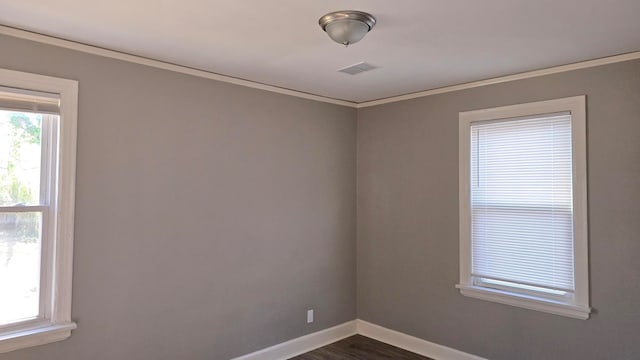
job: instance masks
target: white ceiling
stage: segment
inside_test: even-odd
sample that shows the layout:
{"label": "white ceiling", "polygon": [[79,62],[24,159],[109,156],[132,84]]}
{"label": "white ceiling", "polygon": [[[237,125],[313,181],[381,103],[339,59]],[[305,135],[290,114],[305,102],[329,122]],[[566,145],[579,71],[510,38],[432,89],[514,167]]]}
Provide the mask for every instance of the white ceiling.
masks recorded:
{"label": "white ceiling", "polygon": [[[98,1],[76,0],[1,0],[0,5],[0,24],[261,83],[347,101],[362,102],[494,77],[640,50],[640,0],[365,0],[357,1],[315,0],[120,0]],[[377,25],[362,41],[347,48],[332,42],[317,24],[318,18],[328,12],[345,9],[368,11],[378,19]],[[378,69],[353,76],[335,70],[363,61],[376,65]]]}

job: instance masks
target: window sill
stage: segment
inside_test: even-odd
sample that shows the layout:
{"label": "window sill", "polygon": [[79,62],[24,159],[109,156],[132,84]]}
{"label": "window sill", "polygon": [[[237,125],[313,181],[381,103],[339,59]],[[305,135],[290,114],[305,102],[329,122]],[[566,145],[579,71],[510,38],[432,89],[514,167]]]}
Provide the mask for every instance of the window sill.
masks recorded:
{"label": "window sill", "polygon": [[488,301],[544,312],[584,320],[588,319],[591,312],[589,307],[570,304],[543,298],[527,295],[511,293],[506,291],[469,285],[456,285],[462,295]]}
{"label": "window sill", "polygon": [[7,333],[0,333],[0,353],[8,352],[29,347],[41,345],[63,340],[67,338],[71,335],[71,331],[78,326],[73,322],[68,323],[46,324],[41,326],[24,329]]}

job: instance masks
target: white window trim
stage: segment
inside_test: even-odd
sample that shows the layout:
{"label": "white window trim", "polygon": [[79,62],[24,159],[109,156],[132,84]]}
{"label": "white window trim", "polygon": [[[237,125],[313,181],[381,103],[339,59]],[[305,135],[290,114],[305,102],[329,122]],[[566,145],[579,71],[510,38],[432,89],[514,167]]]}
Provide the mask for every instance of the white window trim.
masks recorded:
{"label": "white window trim", "polygon": [[68,338],[76,325],[71,319],[73,251],[75,196],[75,180],[76,162],[78,86],[77,81],[15,71],[0,68],[0,86],[60,94],[60,111],[58,141],[58,169],[57,184],[52,188],[56,193],[51,197],[56,211],[54,222],[55,236],[48,249],[42,256],[51,259],[47,270],[52,272],[47,308],[47,318],[43,321],[30,323],[24,327],[14,328],[6,332],[0,332],[0,353],[62,340]]}
{"label": "white window trim", "polygon": [[[589,304],[588,244],[587,201],[586,119],[586,96],[576,96],[566,98],[508,106],[464,112],[459,113],[459,190],[460,282],[456,286],[463,295],[489,301],[580,319],[588,319],[591,311]],[[574,297],[570,301],[552,300],[547,298],[478,286],[473,283],[470,268],[471,256],[470,177],[470,126],[473,122],[565,112],[571,112],[572,130],[574,233],[574,256],[575,290]]]}

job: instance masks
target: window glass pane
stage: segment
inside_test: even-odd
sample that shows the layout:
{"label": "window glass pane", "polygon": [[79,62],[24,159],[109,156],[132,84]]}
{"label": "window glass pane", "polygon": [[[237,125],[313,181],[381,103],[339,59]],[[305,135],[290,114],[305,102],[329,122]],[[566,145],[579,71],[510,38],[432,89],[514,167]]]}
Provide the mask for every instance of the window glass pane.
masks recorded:
{"label": "window glass pane", "polygon": [[41,249],[41,212],[24,212],[22,213],[0,213],[0,287],[2,291],[0,298],[0,326],[37,317],[39,312],[40,273]]}
{"label": "window glass pane", "polygon": [[41,151],[42,114],[28,113],[0,110],[0,206],[29,205],[36,205],[40,203]]}

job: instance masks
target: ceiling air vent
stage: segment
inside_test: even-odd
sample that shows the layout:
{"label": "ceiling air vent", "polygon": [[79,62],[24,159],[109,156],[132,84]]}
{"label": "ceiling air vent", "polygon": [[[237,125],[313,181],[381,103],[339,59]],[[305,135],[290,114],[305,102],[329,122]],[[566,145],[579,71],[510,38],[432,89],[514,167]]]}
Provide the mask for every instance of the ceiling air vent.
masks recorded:
{"label": "ceiling air vent", "polygon": [[372,70],[377,68],[377,67],[365,62],[359,62],[361,63],[354,64],[337,70],[338,72],[342,72],[347,74],[354,75],[364,72]]}

